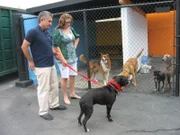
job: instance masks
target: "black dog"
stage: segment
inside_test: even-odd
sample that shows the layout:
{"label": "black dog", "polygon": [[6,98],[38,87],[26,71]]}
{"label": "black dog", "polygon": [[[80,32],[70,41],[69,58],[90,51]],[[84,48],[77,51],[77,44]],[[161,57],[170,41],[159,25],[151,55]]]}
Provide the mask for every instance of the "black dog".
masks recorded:
{"label": "black dog", "polygon": [[[112,78],[113,79],[109,81],[107,85],[102,87],[93,89],[88,91],[85,95],[82,96],[79,102],[80,108],[80,114],[78,118],[78,124],[81,125],[83,124],[85,132],[88,132],[89,130],[86,126],[87,121],[89,120],[92,115],[93,111],[93,105],[95,104],[106,105],[107,113],[107,117],[109,122],[113,121],[110,114],[111,110],[112,107],[116,99],[116,94],[121,91],[122,91],[123,88],[129,84],[127,83],[129,83],[127,78],[122,76],[116,76]],[[83,120],[81,124],[81,118],[84,113],[85,116]]]}
{"label": "black dog", "polygon": [[163,83],[162,90],[164,88],[165,74],[165,73],[158,70],[155,70],[154,73],[154,78],[155,86],[155,90],[158,90],[160,93],[160,83],[162,82]]}

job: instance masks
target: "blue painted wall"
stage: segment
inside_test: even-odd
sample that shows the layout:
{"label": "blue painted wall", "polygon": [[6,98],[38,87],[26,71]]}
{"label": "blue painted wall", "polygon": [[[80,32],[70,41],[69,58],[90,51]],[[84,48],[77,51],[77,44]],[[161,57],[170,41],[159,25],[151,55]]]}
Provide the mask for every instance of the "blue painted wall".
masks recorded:
{"label": "blue painted wall", "polygon": [[[86,54],[86,50],[84,34],[84,26],[82,21],[78,21],[74,20],[73,23],[72,27],[80,34],[80,41],[77,48],[76,52],[78,57],[82,54]],[[23,14],[22,16],[24,19],[24,24],[25,36],[29,30],[37,26],[38,24],[38,18],[33,18],[32,20],[32,17],[37,17],[33,15]],[[59,17],[54,17],[53,19],[53,23],[50,29],[49,30],[50,34],[52,34],[53,30],[56,26],[58,23]],[[32,70],[29,70],[29,78],[33,80],[34,84],[38,84],[36,76]],[[60,74],[60,72],[58,68],[57,64],[55,61],[56,70],[57,68],[57,73]],[[81,63],[78,59],[78,67],[80,67],[84,64],[82,63]],[[28,19],[29,18],[31,19]]]}
{"label": "blue painted wall", "polygon": [[[25,36],[29,30],[37,26],[38,22],[38,19],[36,18],[30,19],[26,19],[28,18],[37,17],[33,15],[23,14],[22,16],[24,20],[25,18],[24,23],[24,28]],[[33,80],[34,84],[37,84],[38,83],[37,80],[36,76],[32,70],[29,70],[29,79]],[[29,61],[28,64],[29,66]],[[30,48],[29,49],[30,51]]]}

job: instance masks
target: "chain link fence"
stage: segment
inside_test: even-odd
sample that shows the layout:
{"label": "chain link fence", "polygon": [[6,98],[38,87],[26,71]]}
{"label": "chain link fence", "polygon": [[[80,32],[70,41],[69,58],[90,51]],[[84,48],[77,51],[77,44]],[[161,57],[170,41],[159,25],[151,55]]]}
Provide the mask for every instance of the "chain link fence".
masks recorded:
{"label": "chain link fence", "polygon": [[[139,52],[144,49],[141,55],[138,59],[139,66],[137,76],[136,78],[137,82],[137,86],[129,85],[125,92],[154,93],[155,84],[154,79],[153,71],[158,70],[165,71],[165,66],[162,60],[163,54],[170,54],[174,58],[175,63],[175,57],[176,53],[175,46],[175,12],[174,3],[171,1],[166,1],[162,2],[138,3],[130,5],[124,5],[108,7],[102,7],[98,8],[67,12],[72,15],[73,19],[72,27],[80,34],[80,41],[76,50],[77,56],[83,55],[88,62],[93,60],[100,61],[96,63],[101,65],[100,59],[101,53],[109,55],[111,63],[111,68],[109,72],[109,79],[116,75],[120,74],[123,68],[123,64],[130,58],[136,57]],[[99,87],[89,82],[80,76],[76,76],[75,87],[79,89],[96,88],[94,87]],[[89,64],[85,64],[78,59],[78,72],[86,76],[90,77],[90,70]],[[24,21],[25,33],[31,28],[38,24],[37,18],[27,17]],[[49,31],[51,33],[58,23],[59,18],[62,13],[55,13],[53,19],[53,24]],[[103,84],[103,76],[100,70],[96,76],[97,81]],[[175,85],[175,80],[173,75],[171,83],[173,90]],[[142,68],[146,64],[146,71]],[[59,70],[57,69],[59,74]]]}

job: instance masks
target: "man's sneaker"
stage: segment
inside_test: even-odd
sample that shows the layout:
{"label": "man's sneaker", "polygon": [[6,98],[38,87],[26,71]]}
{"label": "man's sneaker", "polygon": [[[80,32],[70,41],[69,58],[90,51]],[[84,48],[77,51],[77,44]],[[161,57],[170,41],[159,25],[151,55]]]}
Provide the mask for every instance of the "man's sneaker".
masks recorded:
{"label": "man's sneaker", "polygon": [[50,108],[50,110],[66,110],[68,108],[66,106],[60,105],[59,106],[54,108]]}
{"label": "man's sneaker", "polygon": [[53,118],[49,113],[45,113],[47,114],[41,115],[39,116],[41,117],[45,120],[53,120]]}

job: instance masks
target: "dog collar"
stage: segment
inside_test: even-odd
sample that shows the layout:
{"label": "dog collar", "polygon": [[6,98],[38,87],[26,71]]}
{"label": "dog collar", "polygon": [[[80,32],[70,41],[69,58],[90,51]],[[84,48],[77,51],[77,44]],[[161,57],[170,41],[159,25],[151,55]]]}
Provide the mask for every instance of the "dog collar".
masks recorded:
{"label": "dog collar", "polygon": [[115,81],[113,80],[115,79],[111,79],[107,84],[114,88],[117,92],[121,92],[122,91],[122,87]]}

